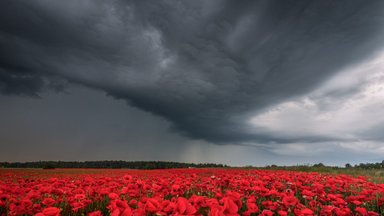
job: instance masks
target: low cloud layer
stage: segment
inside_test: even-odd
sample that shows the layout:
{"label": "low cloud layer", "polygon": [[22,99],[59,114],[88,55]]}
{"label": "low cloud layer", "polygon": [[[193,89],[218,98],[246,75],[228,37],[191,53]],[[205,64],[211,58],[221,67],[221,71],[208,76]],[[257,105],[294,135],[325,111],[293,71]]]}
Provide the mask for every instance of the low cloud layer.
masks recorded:
{"label": "low cloud layer", "polygon": [[363,141],[378,142],[383,141],[382,131],[384,124],[384,118],[382,114],[384,107],[384,52],[379,52],[368,61],[359,65],[354,65],[344,70],[324,83],[313,91],[299,97],[292,98],[270,107],[264,112],[258,114],[251,119],[250,123],[254,125],[256,129],[263,130],[265,134],[274,134],[275,136],[290,137],[295,140],[304,140],[308,137],[318,137],[327,138],[331,141],[339,141],[352,143]]}
{"label": "low cloud layer", "polygon": [[[117,1],[96,1],[85,0],[51,1],[47,0],[25,1],[0,1],[0,90],[2,94],[37,97],[47,91],[62,91],[70,82],[100,90],[117,99],[123,99],[131,105],[164,118],[171,123],[173,129],[188,137],[204,140],[218,144],[279,143],[347,141],[363,139],[378,141],[384,138],[379,132],[384,122],[367,109],[368,103],[373,110],[382,110],[381,105],[375,102],[382,97],[367,93],[381,87],[372,77],[364,83],[357,77],[366,75],[347,69],[366,63],[384,46],[384,1],[309,1],[305,0],[279,1]],[[356,77],[356,85],[353,79],[342,86],[342,82],[351,76]],[[360,69],[369,72],[369,68],[365,67]],[[368,130],[361,131],[361,124]]]}
{"label": "low cloud layer", "polygon": [[347,163],[374,162],[381,161],[384,150],[379,142],[368,141],[344,142],[329,142],[276,144],[230,145],[217,145],[201,140],[192,140],[167,130],[171,124],[160,117],[127,105],[121,100],[116,100],[111,97],[106,97],[103,92],[76,85],[69,84],[65,90],[58,93],[47,91],[40,94],[40,100],[33,97],[17,97],[9,95],[0,95],[0,132],[1,144],[0,158],[4,161],[71,160],[158,160],[205,163],[203,162],[223,163],[231,165],[267,165],[274,164],[283,165],[312,164],[321,162],[330,165],[343,165]]}

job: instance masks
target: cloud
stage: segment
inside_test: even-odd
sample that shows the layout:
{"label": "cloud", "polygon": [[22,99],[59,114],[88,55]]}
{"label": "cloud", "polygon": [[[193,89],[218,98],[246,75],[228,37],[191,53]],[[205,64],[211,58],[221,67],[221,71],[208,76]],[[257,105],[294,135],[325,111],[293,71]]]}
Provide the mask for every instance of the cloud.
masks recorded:
{"label": "cloud", "polygon": [[[382,46],[383,30],[382,1],[274,1],[247,1],[243,2],[223,1],[105,1],[73,0],[54,2],[46,0],[28,1],[8,1],[0,2],[0,91],[5,94],[28,95],[38,95],[47,89],[62,89],[68,81],[104,91],[115,98],[126,100],[132,105],[165,118],[171,122],[175,130],[187,136],[217,143],[275,142],[281,143],[305,140],[314,141],[340,138],[335,134],[310,133],[305,137],[283,131],[280,136],[249,125],[249,119],[262,113],[270,107],[312,91],[349,65],[360,63]],[[292,112],[300,112],[305,108],[309,117],[318,112],[301,105],[290,104],[284,107]],[[334,97],[349,94],[341,91],[335,91]],[[309,124],[314,121],[303,119],[301,124]],[[280,127],[275,125],[273,130],[281,132]]]}
{"label": "cloud", "polygon": [[376,162],[381,161],[384,150],[380,142],[363,141],[351,142],[337,142],[334,141],[330,142],[304,143],[291,143],[283,145],[273,146],[269,145],[269,155],[275,155],[276,158],[290,158],[285,161],[280,161],[277,159],[275,163],[284,165],[288,164],[292,165],[303,164],[313,164],[321,162],[330,165],[343,166],[347,163],[356,164],[370,162]]}
{"label": "cloud", "polygon": [[384,109],[384,70],[384,52],[378,52],[372,59],[358,66],[351,66],[338,74],[313,91],[297,98],[291,99],[270,107],[267,111],[258,114],[249,121],[255,128],[273,136],[289,137],[295,140],[299,140],[308,141],[308,137],[320,137],[323,141],[334,140],[355,142],[362,141],[370,141],[379,142],[384,140],[380,130],[384,124],[384,118],[381,114]]}

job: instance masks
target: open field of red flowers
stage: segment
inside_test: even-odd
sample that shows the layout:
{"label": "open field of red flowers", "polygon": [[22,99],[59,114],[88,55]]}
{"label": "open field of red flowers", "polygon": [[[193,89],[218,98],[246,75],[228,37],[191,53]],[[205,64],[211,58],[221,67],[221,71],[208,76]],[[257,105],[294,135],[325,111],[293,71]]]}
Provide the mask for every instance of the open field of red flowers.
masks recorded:
{"label": "open field of red flowers", "polygon": [[302,172],[236,169],[180,169],[158,170],[133,170],[63,169],[45,170],[33,169],[0,169],[0,215],[34,215],[38,216],[81,215],[97,216],[102,215],[215,215],[299,215],[303,216],[318,215],[384,215],[384,184],[377,184],[370,182],[364,177],[353,177],[345,175],[323,174]]}

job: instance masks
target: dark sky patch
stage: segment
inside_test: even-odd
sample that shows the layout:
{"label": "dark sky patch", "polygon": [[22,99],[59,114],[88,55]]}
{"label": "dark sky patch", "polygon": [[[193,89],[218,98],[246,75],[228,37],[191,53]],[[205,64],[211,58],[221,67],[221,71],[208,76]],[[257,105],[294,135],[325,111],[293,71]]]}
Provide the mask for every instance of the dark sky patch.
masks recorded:
{"label": "dark sky patch", "polygon": [[241,1],[82,1],[75,0],[61,1],[38,0],[34,1],[18,1],[6,0],[0,2],[0,92],[9,95],[39,96],[45,91],[63,91],[67,83],[74,83],[100,90],[117,99],[123,99],[131,105],[169,120],[173,129],[190,138],[201,139],[218,144],[253,142],[264,143],[318,142],[333,140],[333,137],[321,136],[281,137],[255,130],[248,123],[249,118],[271,106],[311,91],[344,68],[364,61],[383,45],[384,1],[335,1],[331,0]]}

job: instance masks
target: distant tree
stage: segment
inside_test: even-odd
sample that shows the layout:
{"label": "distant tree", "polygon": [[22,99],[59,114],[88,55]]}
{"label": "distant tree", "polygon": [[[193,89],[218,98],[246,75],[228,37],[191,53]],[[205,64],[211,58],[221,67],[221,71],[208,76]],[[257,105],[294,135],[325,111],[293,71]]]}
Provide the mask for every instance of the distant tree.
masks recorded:
{"label": "distant tree", "polygon": [[55,166],[52,164],[46,164],[41,167],[44,169],[55,169]]}
{"label": "distant tree", "polygon": [[351,168],[353,166],[351,164],[347,163],[346,165],[345,163],[345,168]]}
{"label": "distant tree", "polygon": [[324,167],[326,166],[322,163],[316,163],[318,164],[314,164],[313,167]]}

